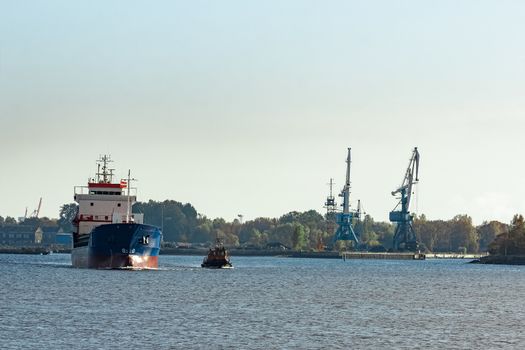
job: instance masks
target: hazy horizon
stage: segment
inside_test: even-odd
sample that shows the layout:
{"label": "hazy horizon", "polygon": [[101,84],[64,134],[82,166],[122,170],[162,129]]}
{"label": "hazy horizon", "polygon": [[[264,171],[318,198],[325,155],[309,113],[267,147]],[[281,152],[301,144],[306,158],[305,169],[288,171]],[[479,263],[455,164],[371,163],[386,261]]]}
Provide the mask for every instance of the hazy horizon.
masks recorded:
{"label": "hazy horizon", "polygon": [[58,217],[59,205],[73,202],[73,187],[84,185],[96,170],[95,160],[102,154],[111,154],[118,179],[125,178],[128,168],[138,180],[138,201],[171,199],[192,204],[203,215],[231,220],[242,214],[247,221],[256,217],[277,217],[290,211],[316,210],[322,213],[330,178],[334,178],[336,195],[344,185],[346,149],[352,147],[352,205],[360,198],[366,212],[379,221],[386,221],[397,200],[389,194],[401,184],[413,146],[421,152],[420,185],[411,210],[432,219],[449,219],[458,214],[467,214],[478,224],[485,220],[510,221],[515,213],[525,213],[525,185],[522,179],[525,120],[525,46],[522,39],[525,28],[525,1],[305,1],[225,2],[203,1],[76,1],[0,1],[0,113],[2,125],[0,156],[4,164],[0,184],[0,216],[23,217],[26,206],[31,213],[43,196],[41,216]]}

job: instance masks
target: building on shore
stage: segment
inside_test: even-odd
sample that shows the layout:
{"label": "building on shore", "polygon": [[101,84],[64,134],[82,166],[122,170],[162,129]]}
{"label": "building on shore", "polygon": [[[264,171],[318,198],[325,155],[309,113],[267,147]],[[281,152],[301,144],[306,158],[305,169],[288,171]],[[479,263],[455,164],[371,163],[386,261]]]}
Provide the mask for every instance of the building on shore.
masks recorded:
{"label": "building on shore", "polygon": [[46,227],[18,224],[6,224],[4,225],[0,225],[0,246],[19,247],[51,246],[61,245],[65,248],[71,248],[71,233],[63,233],[61,229],[57,227]]}

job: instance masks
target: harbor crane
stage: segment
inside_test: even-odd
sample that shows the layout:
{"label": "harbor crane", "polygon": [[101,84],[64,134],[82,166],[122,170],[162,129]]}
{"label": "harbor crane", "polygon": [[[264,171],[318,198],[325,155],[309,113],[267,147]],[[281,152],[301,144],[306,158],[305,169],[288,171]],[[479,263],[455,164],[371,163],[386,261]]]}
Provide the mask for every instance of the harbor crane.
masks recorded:
{"label": "harbor crane", "polygon": [[419,169],[419,161],[420,155],[416,146],[413,150],[412,155],[401,186],[392,192],[392,196],[400,195],[400,200],[392,212],[390,212],[389,217],[390,221],[397,224],[396,227],[393,239],[393,251],[416,251],[418,248],[418,244],[415,232],[412,225],[414,215],[410,213],[409,209],[412,192],[412,186],[419,181],[418,175]]}
{"label": "harbor crane", "polygon": [[343,206],[343,211],[336,214],[336,222],[338,226],[337,230],[334,236],[334,242],[340,240],[350,240],[354,242],[355,246],[358,246],[359,240],[354,230],[352,225],[354,218],[358,218],[357,217],[358,212],[350,210],[350,205],[349,201],[350,197],[350,176],[351,154],[351,148],[348,148],[348,154],[346,162],[347,164],[346,175],[346,179],[345,184],[341,193],[339,196],[343,198],[342,208]]}

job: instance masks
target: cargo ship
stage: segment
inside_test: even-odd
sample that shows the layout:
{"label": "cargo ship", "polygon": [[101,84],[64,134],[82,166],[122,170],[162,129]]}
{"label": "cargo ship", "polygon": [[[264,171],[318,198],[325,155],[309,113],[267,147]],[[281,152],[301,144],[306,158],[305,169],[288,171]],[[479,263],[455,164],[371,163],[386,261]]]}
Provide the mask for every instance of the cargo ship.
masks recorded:
{"label": "cargo ship", "polygon": [[160,229],[154,226],[143,224],[143,214],[132,213],[131,209],[136,200],[136,188],[131,188],[131,176],[128,170],[128,178],[117,183],[113,182],[113,169],[108,168],[111,161],[110,156],[103,156],[97,161],[98,169],[95,178],[89,178],[87,186],[74,186],[74,199],[78,204],[78,210],[73,222],[73,246],[71,254],[72,266],[79,268],[114,269],[127,268],[136,268],[141,269],[158,267],[158,258],[162,236]]}

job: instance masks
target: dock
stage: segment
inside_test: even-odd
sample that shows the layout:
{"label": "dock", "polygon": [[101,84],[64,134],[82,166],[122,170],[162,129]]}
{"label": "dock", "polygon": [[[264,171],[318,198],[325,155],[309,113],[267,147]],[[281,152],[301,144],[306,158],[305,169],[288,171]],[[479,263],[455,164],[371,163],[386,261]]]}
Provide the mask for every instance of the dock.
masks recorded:
{"label": "dock", "polygon": [[426,256],[427,259],[479,259],[488,255],[488,253],[480,254],[472,254],[452,253],[427,253]]}
{"label": "dock", "polygon": [[397,253],[391,252],[341,252],[341,256],[343,260],[350,259],[371,259],[394,260],[426,260],[426,255],[422,253],[413,253],[409,252],[405,253],[401,252]]}

